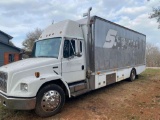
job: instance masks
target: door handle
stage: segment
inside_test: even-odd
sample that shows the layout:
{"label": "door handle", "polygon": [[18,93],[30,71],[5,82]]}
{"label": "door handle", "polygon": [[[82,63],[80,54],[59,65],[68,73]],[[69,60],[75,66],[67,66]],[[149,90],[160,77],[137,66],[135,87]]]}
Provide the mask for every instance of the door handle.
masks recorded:
{"label": "door handle", "polygon": [[82,65],[82,70],[84,70],[84,65]]}

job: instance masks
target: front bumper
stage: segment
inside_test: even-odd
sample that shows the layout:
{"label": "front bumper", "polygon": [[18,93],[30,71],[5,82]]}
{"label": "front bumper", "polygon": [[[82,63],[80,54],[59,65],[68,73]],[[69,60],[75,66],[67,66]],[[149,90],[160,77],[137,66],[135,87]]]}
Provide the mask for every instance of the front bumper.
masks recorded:
{"label": "front bumper", "polygon": [[36,98],[20,98],[14,97],[16,98],[12,97],[8,97],[4,95],[1,93],[0,94],[0,104],[1,104],[7,108],[11,109],[22,110],[31,110],[35,108],[36,102]]}

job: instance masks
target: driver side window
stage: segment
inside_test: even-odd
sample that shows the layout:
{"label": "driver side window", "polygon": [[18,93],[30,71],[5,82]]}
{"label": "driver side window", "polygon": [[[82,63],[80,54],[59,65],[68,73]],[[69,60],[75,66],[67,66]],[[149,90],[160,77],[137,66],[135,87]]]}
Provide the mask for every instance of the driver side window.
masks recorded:
{"label": "driver side window", "polygon": [[63,53],[63,57],[66,58],[67,58],[74,55],[75,53],[75,48],[76,50],[75,45],[75,40],[65,40],[64,42]]}

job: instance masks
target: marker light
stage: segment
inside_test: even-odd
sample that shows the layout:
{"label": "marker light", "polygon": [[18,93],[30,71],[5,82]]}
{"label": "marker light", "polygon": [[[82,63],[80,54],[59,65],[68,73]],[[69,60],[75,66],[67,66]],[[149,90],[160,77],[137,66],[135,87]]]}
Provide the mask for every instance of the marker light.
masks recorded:
{"label": "marker light", "polygon": [[100,73],[101,72],[97,72],[98,76]]}
{"label": "marker light", "polygon": [[35,77],[38,78],[40,77],[40,73],[39,72],[35,72]]}

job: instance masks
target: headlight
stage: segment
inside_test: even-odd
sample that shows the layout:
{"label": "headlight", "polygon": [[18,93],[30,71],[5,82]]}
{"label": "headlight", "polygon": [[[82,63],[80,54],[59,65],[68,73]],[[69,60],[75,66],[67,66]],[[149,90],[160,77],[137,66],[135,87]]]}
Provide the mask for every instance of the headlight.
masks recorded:
{"label": "headlight", "polygon": [[20,89],[23,91],[28,91],[28,84],[24,83],[21,83],[20,85]]}

